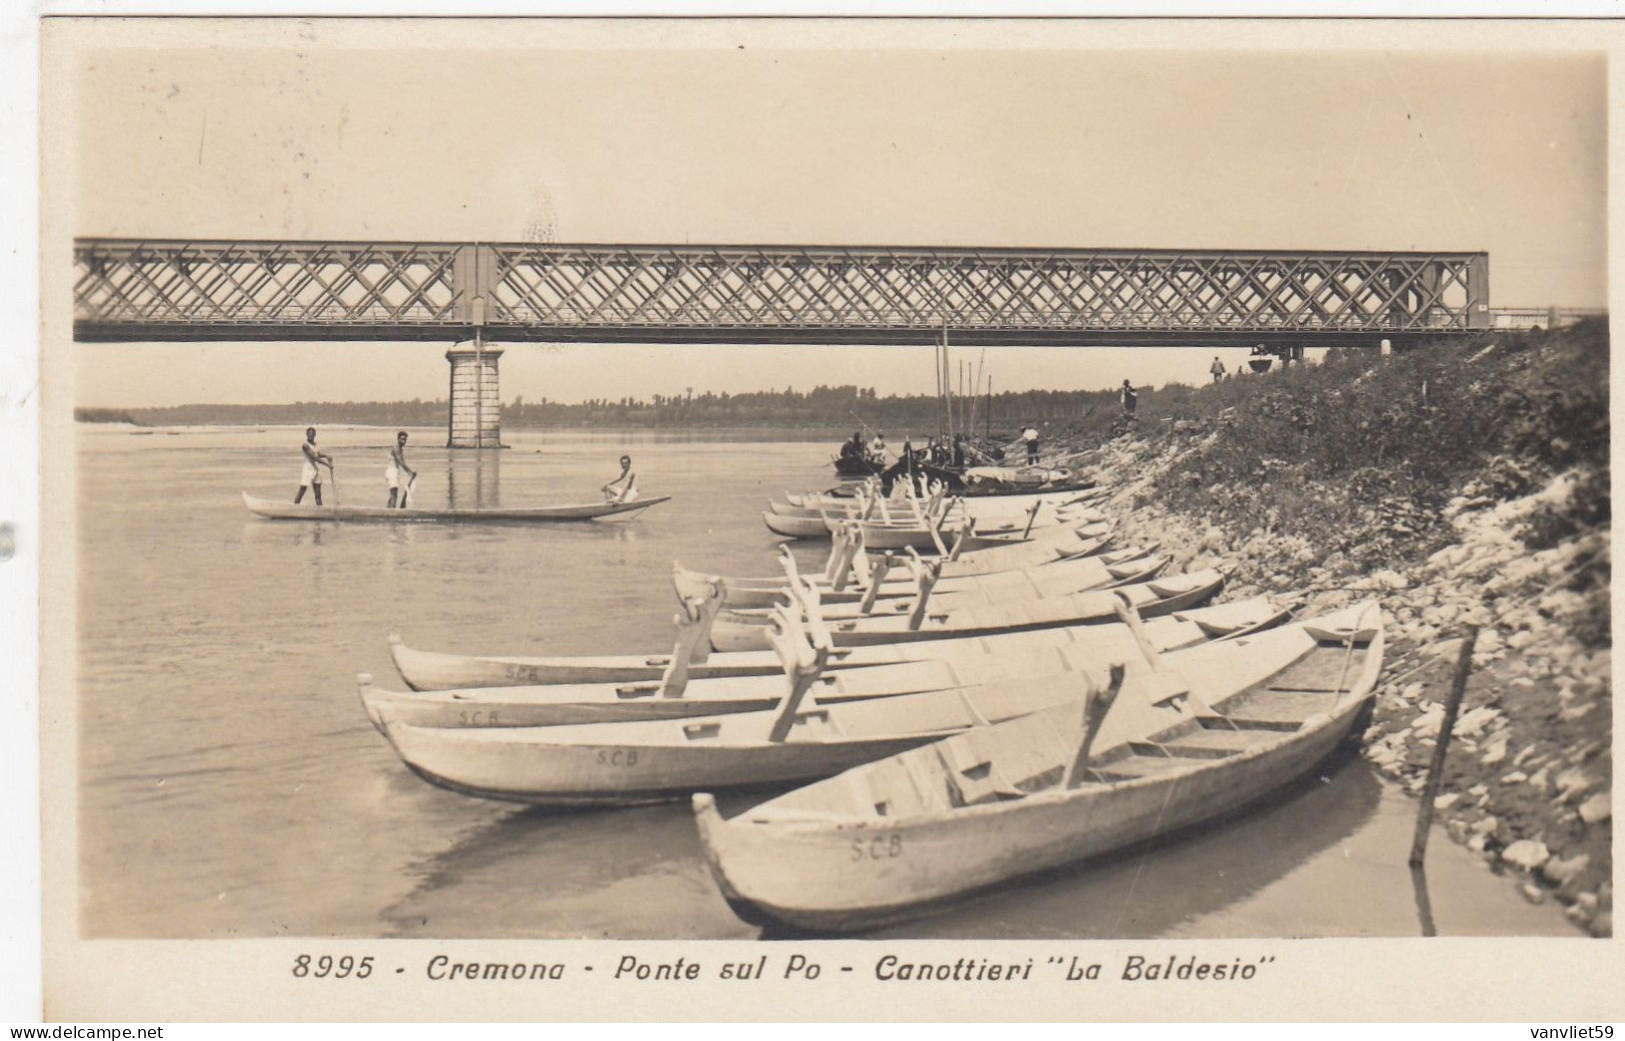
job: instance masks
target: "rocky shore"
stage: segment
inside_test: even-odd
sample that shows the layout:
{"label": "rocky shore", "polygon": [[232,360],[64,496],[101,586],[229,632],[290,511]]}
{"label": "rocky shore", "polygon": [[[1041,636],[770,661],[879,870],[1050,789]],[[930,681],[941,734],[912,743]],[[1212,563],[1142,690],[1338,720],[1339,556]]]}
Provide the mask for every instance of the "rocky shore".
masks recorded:
{"label": "rocky shore", "polygon": [[[1431,414],[1424,367],[1466,366],[1497,347],[1493,340],[1449,348],[1420,363],[1399,357],[1292,379],[1267,376],[1183,397],[1177,414],[1119,423],[1092,459],[1101,481],[1111,483],[1123,542],[1160,541],[1180,570],[1216,566],[1229,570],[1228,596],[1271,594],[1313,613],[1369,598],[1379,598],[1389,620],[1390,648],[1362,755],[1411,794],[1421,794],[1466,625],[1479,626],[1471,671],[1435,805],[1437,821],[1534,902],[1558,900],[1577,927],[1599,937],[1612,934],[1611,835],[1612,721],[1605,333],[1599,383],[1594,335],[1538,334],[1501,347],[1500,368],[1456,377],[1450,410],[1503,408],[1507,398],[1563,390],[1525,413],[1465,434],[1483,443],[1441,444],[1452,415]],[[1339,424],[1280,407],[1284,394],[1308,399],[1305,408],[1356,409],[1339,383],[1393,383],[1379,396],[1417,414],[1386,419],[1391,452],[1377,476],[1367,473],[1357,450],[1341,473],[1318,457],[1348,446],[1313,445],[1318,425],[1339,436]],[[1430,469],[1424,484],[1394,483],[1392,476]],[[1073,445],[1087,447],[1088,433],[1074,431]]]}

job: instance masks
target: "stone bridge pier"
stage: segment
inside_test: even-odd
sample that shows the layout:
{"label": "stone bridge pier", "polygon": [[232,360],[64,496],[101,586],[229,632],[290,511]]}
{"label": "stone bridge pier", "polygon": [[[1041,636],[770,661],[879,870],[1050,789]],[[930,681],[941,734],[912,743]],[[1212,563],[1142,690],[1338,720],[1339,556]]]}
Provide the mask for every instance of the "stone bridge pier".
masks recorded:
{"label": "stone bridge pier", "polygon": [[501,448],[501,408],[499,388],[499,363],[503,348],[483,342],[483,336],[477,333],[474,343],[456,345],[446,351],[450,372],[447,448]]}

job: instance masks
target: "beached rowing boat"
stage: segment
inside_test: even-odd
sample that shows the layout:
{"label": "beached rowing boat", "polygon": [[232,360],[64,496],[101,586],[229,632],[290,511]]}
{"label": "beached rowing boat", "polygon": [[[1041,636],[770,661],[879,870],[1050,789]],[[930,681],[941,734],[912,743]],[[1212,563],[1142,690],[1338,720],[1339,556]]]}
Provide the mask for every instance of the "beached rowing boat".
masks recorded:
{"label": "beached rowing boat", "polygon": [[674,719],[530,727],[472,728],[419,727],[403,722],[386,703],[368,707],[405,764],[427,781],[465,794],[551,806],[625,805],[670,799],[694,792],[787,783],[821,777],[957,733],[1077,700],[1099,682],[1096,670],[1029,676],[1010,682],[802,707],[832,648],[827,633],[814,620],[806,631],[795,614],[781,611],[773,640],[789,679],[789,691],[773,710]]}
{"label": "beached rowing boat", "polygon": [[[941,589],[952,588],[954,583],[1026,571],[1048,572],[1053,564],[1095,562],[1109,570],[1152,555],[1156,546],[1129,546],[1106,552],[1110,529],[1100,525],[1101,537],[1071,540],[1063,545],[1082,550],[1075,556],[1056,558],[1051,553],[1039,554],[1032,564],[1022,564],[1023,557],[1011,555],[1009,567],[996,567],[981,556],[941,561]],[[864,600],[878,579],[877,599],[910,596],[917,592],[917,583],[898,563],[881,558],[881,563],[865,563],[865,576],[849,575],[838,590],[827,571],[810,577],[825,604],[852,603]],[[742,609],[768,607],[784,598],[789,582],[783,575],[722,579],[726,592],[726,606]],[[674,583],[680,591],[698,590],[714,577],[678,566],[674,567]],[[1103,578],[1097,585],[1115,584]]]}
{"label": "beached rowing boat", "polygon": [[[772,650],[708,653],[710,619],[683,614],[674,651],[664,653],[591,656],[476,656],[427,651],[407,646],[399,635],[389,634],[391,656],[401,677],[415,691],[436,691],[507,687],[511,685],[598,684],[635,684],[661,681],[677,657],[688,662],[688,675],[695,680],[719,677],[777,675],[782,667]],[[950,660],[991,655],[1034,661],[1056,653],[1056,649],[1091,639],[1101,626],[1079,625],[970,638],[838,648],[830,653],[826,671],[938,659]],[[1253,599],[1176,612],[1145,622],[1146,628],[1160,644],[1171,648],[1270,627],[1284,620],[1285,612],[1265,598]],[[714,612],[720,605],[720,599],[705,609]]]}
{"label": "beached rowing boat", "polygon": [[414,507],[392,508],[373,506],[296,504],[252,496],[245,492],[242,499],[249,510],[260,517],[277,520],[336,521],[453,522],[501,522],[580,521],[632,515],[670,500],[669,496],[650,497],[624,502],[604,502],[536,507],[423,509]]}
{"label": "beached rowing boat", "polygon": [[1102,719],[1097,697],[963,734],[853,769],[723,820],[710,794],[695,795],[693,803],[705,856],[724,898],[744,921],[830,932],[859,930],[915,916],[983,889],[1162,836],[1236,809],[1305,773],[1346,737],[1369,703],[1384,657],[1381,611],[1372,603],[1311,622],[1167,656],[1158,670],[1131,672]]}
{"label": "beached rowing boat", "polygon": [[[1151,581],[1170,565],[1170,557],[1140,553],[1124,558],[1087,557],[1050,566],[951,579],[933,580],[927,593],[932,611],[1056,598],[1096,590]],[[829,621],[910,613],[930,572],[917,557],[907,562],[914,575],[899,582],[882,581],[874,596],[833,594],[819,587],[822,617]],[[781,586],[777,597],[764,606],[746,607],[737,604],[730,588],[726,604],[734,615],[755,615],[763,618],[772,605],[789,596],[788,586]],[[673,576],[680,595],[695,595],[705,578],[691,574]]]}
{"label": "beached rowing boat", "polygon": [[[960,638],[1109,621],[1116,617],[1116,594],[1123,593],[1143,616],[1152,617],[1196,606],[1212,598],[1223,587],[1224,575],[1215,569],[1170,576],[1148,582],[1040,600],[936,609],[927,600],[922,611],[918,602],[910,615],[869,616],[832,622],[830,629],[836,647]],[[769,628],[760,617],[723,609],[710,628],[712,649],[728,652],[766,649]]]}
{"label": "beached rowing boat", "polygon": [[[399,721],[416,726],[463,727],[543,726],[669,718],[770,710],[785,694],[785,680],[779,675],[731,675],[697,680],[670,665],[659,679],[645,682],[532,685],[405,693],[378,688],[369,674],[358,676],[361,701],[376,724],[384,708]],[[911,645],[941,650],[941,657],[856,667],[825,668],[807,695],[823,705],[928,691],[1016,681],[1024,677],[1095,668],[1142,653],[1135,634],[1123,624],[1104,624],[1065,630],[1045,630],[1008,637]],[[1232,631],[1170,616],[1143,623],[1143,636],[1157,652],[1168,652],[1231,636]],[[1260,622],[1278,620],[1264,603],[1254,615]]]}

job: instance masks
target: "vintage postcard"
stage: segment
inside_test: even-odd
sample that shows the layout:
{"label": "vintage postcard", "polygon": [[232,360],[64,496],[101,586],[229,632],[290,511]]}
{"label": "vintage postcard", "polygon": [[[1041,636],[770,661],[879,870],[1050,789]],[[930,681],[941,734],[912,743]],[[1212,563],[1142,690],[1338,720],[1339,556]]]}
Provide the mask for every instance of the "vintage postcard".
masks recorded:
{"label": "vintage postcard", "polygon": [[1008,19],[47,18],[41,21],[44,981],[47,1018],[72,1021],[505,1019],[1620,1020],[1624,960],[1614,929],[1609,208],[1625,30],[1609,22]]}

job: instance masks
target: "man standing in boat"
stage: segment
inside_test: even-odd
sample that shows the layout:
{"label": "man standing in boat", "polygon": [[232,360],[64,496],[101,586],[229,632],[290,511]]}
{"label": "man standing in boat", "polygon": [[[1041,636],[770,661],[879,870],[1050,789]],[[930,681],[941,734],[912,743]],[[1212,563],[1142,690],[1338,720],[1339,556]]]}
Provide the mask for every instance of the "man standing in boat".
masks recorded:
{"label": "man standing in boat", "polygon": [[[411,483],[418,474],[405,462],[404,453],[408,437],[404,430],[397,433],[396,443],[391,452],[389,462],[385,472],[385,479],[389,492],[387,508],[405,508]],[[407,483],[403,486],[400,479],[404,473],[407,477]]]}
{"label": "man standing in boat", "polygon": [[307,428],[305,442],[301,445],[303,458],[299,488],[293,501],[296,505],[301,502],[308,488],[313,492],[315,505],[322,506],[321,480],[319,466],[326,465],[331,473],[333,469],[332,457],[316,449],[316,428]]}
{"label": "man standing in boat", "polygon": [[1024,430],[1021,437],[1027,451],[1027,465],[1032,466],[1037,464],[1039,453],[1039,432],[1035,423],[1029,423]]}
{"label": "man standing in boat", "polygon": [[620,459],[621,473],[617,478],[601,487],[608,503],[623,503],[636,498],[636,477],[631,468],[632,462],[629,455],[623,455]]}

